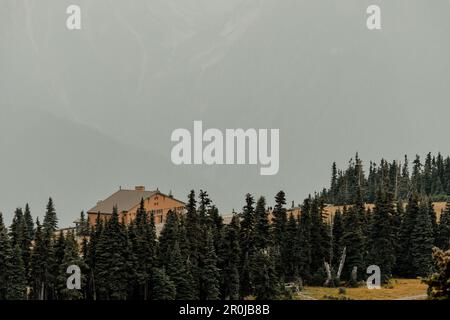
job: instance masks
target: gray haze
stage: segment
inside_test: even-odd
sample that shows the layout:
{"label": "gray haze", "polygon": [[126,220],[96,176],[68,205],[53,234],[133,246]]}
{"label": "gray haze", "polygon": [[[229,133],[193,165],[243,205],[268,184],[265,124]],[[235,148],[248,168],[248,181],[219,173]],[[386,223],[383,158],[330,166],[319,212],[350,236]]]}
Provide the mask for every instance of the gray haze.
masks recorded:
{"label": "gray haze", "polygon": [[[309,193],[328,185],[332,160],[342,167],[358,151],[363,160],[400,159],[405,155],[424,154],[429,151],[449,154],[450,84],[450,2],[446,0],[423,1],[409,0],[319,0],[108,0],[0,0],[0,208],[9,224],[14,208],[29,202],[34,216],[42,216],[48,196],[54,197],[61,226],[68,226],[80,213],[119,188],[141,184],[167,192],[171,189],[176,197],[184,199],[191,188],[206,188],[223,213],[241,209],[245,192],[266,196],[271,205],[273,196],[279,189],[285,190],[289,201],[300,202]],[[193,120],[203,120],[204,127],[229,128],[280,128],[280,170],[277,176],[260,176],[257,166],[175,166],[170,162],[171,132],[177,128],[192,128]],[[69,4],[79,4],[82,10],[82,31],[70,31],[65,28],[66,9]],[[380,4],[382,11],[382,31],[369,31],[366,27],[366,9],[369,4]]]}

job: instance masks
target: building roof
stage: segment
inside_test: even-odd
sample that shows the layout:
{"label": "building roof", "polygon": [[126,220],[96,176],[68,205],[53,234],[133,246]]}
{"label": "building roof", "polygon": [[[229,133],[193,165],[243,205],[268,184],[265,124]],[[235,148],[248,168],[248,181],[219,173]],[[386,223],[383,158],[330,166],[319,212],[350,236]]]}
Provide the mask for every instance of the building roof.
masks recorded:
{"label": "building roof", "polygon": [[160,193],[158,190],[154,191],[136,190],[119,190],[104,200],[98,202],[96,206],[87,211],[89,213],[93,213],[112,214],[113,207],[117,205],[118,212],[124,212],[128,211],[140,203],[141,199],[147,199],[155,194]]}

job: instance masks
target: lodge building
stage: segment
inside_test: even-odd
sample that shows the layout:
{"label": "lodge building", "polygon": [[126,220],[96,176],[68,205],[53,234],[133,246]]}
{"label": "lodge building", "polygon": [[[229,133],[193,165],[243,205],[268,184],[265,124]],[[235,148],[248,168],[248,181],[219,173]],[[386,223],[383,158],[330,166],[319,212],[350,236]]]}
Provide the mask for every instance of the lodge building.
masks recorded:
{"label": "lodge building", "polygon": [[137,186],[132,190],[120,189],[104,200],[99,201],[94,207],[87,211],[89,225],[94,226],[98,217],[104,221],[106,221],[111,217],[114,205],[117,207],[120,221],[124,221],[126,225],[130,223],[136,218],[137,211],[140,205],[141,199],[144,199],[144,206],[147,213],[153,213],[155,218],[155,225],[160,225],[166,222],[167,214],[170,211],[181,213],[185,213],[185,203],[176,199],[170,194],[168,195],[161,192],[158,189],[153,191],[146,191],[144,186]]}

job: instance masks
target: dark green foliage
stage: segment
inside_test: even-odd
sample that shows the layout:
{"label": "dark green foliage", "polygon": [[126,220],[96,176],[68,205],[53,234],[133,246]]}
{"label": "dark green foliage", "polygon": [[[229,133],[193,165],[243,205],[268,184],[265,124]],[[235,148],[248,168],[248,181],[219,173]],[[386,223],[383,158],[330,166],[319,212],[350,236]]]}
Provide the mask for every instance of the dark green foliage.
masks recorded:
{"label": "dark green foliage", "polygon": [[378,165],[371,161],[369,165],[369,172],[366,178],[362,169],[362,163],[358,156],[350,160],[346,170],[339,170],[333,162],[331,177],[330,187],[322,193],[327,203],[353,205],[358,186],[363,189],[363,198],[365,202],[373,203],[375,199],[377,191],[381,188],[386,192],[392,192],[395,201],[401,200],[406,201],[414,191],[420,196],[428,196],[434,201],[439,201],[446,200],[446,197],[450,195],[450,156],[444,159],[440,153],[435,156],[428,152],[423,164],[418,154],[412,163],[412,169],[411,174],[409,168],[409,162],[406,154],[402,163],[395,161],[389,163],[383,159]]}
{"label": "dark green foliage", "polygon": [[43,230],[47,237],[48,238],[52,238],[57,228],[58,221],[54,205],[52,198],[49,198],[48,204],[47,205],[43,223]]}
{"label": "dark green foliage", "polygon": [[[250,194],[246,194],[245,202],[246,202],[241,214],[241,219],[239,239],[240,245],[240,253],[241,253],[239,270],[240,288],[240,297],[242,298],[251,295],[253,292],[253,284],[251,278],[251,261],[250,259],[255,249],[255,223],[256,219],[255,214],[255,202],[253,196]],[[264,230],[264,236],[261,238],[265,239],[269,231],[267,222],[267,232]],[[266,230],[265,223],[263,220],[261,226]],[[263,209],[263,213],[265,217],[267,213]],[[265,203],[262,203],[265,207]]]}
{"label": "dark green foliage", "polygon": [[432,249],[434,240],[433,237],[433,228],[430,219],[429,209],[427,204],[424,200],[420,206],[418,215],[414,227],[411,242],[411,250],[413,266],[415,275],[420,276],[426,276],[430,274],[432,265]]}
{"label": "dark green foliage", "polygon": [[[86,285],[86,275],[85,277],[86,266],[84,262],[80,256],[79,251],[78,245],[72,233],[69,233],[65,239],[64,251],[63,258],[59,266],[58,275],[57,282],[58,280],[58,299],[67,300],[78,300],[84,298],[83,293],[83,289]],[[81,289],[67,289],[67,278],[71,275],[67,273],[68,267],[74,265],[79,267],[81,271]]]}
{"label": "dark green foliage", "polygon": [[436,245],[443,250],[447,250],[450,249],[450,202],[447,202],[445,210],[442,212],[440,218],[439,223],[437,229],[437,234]]}
{"label": "dark green foliage", "polygon": [[191,300],[195,298],[195,294],[193,291],[193,282],[194,282],[190,267],[189,262],[184,259],[181,253],[180,247],[177,240],[170,253],[170,257],[167,266],[167,273],[169,277],[173,282],[175,286],[176,290],[176,300]]}
{"label": "dark green foliage", "polygon": [[32,281],[31,285],[34,298],[40,300],[46,300],[50,298],[52,294],[52,290],[54,289],[54,258],[53,245],[48,239],[38,219],[36,223],[37,226],[35,234],[34,245],[31,256],[30,272]]}
{"label": "dark green foliage", "polygon": [[364,238],[359,214],[356,207],[351,207],[348,211],[344,213],[343,218],[344,232],[342,238],[342,246],[346,248],[346,260],[343,273],[344,278],[349,279],[351,278],[351,274],[353,267],[357,267],[357,271],[358,279],[362,278],[362,275],[365,274],[363,257],[364,259]]}
{"label": "dark green foliage", "polygon": [[450,281],[449,283],[450,275],[450,250],[446,251],[441,250],[438,248],[433,248],[433,258],[436,272],[432,274],[429,278],[425,280],[425,283],[428,284],[428,294],[430,299],[443,300],[450,300]]}
{"label": "dark green foliage", "polygon": [[125,256],[127,243],[127,239],[124,227],[119,221],[118,212],[115,206],[111,218],[106,223],[97,243],[95,256],[96,260],[95,265],[95,276],[98,298],[109,300],[125,299],[127,294],[127,278],[130,271],[127,268],[128,263]]}
{"label": "dark green foliage", "polygon": [[275,257],[275,266],[278,274],[281,278],[288,277],[286,268],[287,260],[289,259],[288,254],[288,245],[286,240],[287,215],[285,206],[286,202],[285,194],[283,191],[279,191],[275,197],[275,205],[272,214],[273,215],[272,222],[272,230],[273,242]]}
{"label": "dark green foliage", "polygon": [[174,300],[176,296],[176,287],[174,283],[170,279],[166,273],[164,268],[154,268],[152,272],[152,300]]}
{"label": "dark green foliage", "polygon": [[379,191],[378,193],[373,212],[371,222],[369,238],[369,253],[367,259],[367,265],[376,265],[380,267],[382,276],[382,281],[387,282],[392,275],[392,273],[395,263],[395,242],[394,217],[396,214],[396,210],[394,207],[392,194]]}
{"label": "dark green foliage", "polygon": [[218,253],[219,258],[218,263],[221,275],[220,282],[221,299],[226,299],[237,300],[239,297],[239,270],[238,272],[240,255],[239,236],[239,221],[237,216],[235,214],[232,219],[230,224],[224,227],[222,234],[221,244]]}
{"label": "dark green foliage", "polygon": [[213,242],[212,233],[209,227],[205,227],[202,231],[201,237],[203,241],[203,245],[199,249],[198,269],[199,291],[199,300],[215,300],[219,299],[219,270],[217,267],[217,258]]}
{"label": "dark green foliage", "polygon": [[8,279],[7,281],[7,285],[6,300],[22,300],[26,299],[26,286],[27,282],[24,264],[22,258],[20,246],[16,244],[12,251],[12,255],[10,258],[10,268],[7,274]]}
{"label": "dark green foliage", "polygon": [[343,250],[342,243],[342,239],[344,230],[342,214],[340,210],[337,210],[333,217],[332,218],[332,258],[331,260],[333,265],[338,265],[340,260],[341,255]]}
{"label": "dark green foliage", "polygon": [[279,277],[276,272],[275,267],[275,262],[273,258],[274,257],[273,253],[268,250],[259,250],[253,254],[252,259],[254,262],[254,268],[252,271],[253,280],[255,287],[255,291],[254,291],[256,299],[261,300],[265,300],[276,299],[280,293],[280,286]]}
{"label": "dark green foliage", "polygon": [[6,228],[3,222],[3,218],[0,212],[0,300],[6,299],[8,286],[8,273],[11,268],[10,261],[12,254],[11,245]]}

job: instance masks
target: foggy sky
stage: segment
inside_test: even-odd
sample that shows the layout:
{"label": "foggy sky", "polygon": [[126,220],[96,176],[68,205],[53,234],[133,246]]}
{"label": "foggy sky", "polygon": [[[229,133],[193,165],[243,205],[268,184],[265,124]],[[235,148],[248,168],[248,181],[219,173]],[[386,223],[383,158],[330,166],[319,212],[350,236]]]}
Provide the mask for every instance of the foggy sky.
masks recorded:
{"label": "foggy sky", "polygon": [[[269,205],[278,189],[286,190],[288,201],[301,202],[306,195],[329,185],[331,162],[336,161],[341,168],[358,151],[362,160],[402,159],[404,154],[422,156],[429,151],[450,154],[448,138],[450,80],[449,1],[392,0],[388,1],[334,0],[309,1],[295,0],[95,0],[1,0],[0,7],[0,207],[9,226],[14,208],[30,203],[33,216],[42,216],[49,196],[54,198],[61,226],[69,226],[78,215],[119,188],[140,185],[172,193],[183,200],[191,188],[207,190],[223,214],[243,206],[245,192],[266,196]],[[277,176],[260,176],[258,166],[175,166],[170,162],[171,132],[177,128],[192,128],[194,120],[202,120],[205,128],[280,128],[280,170]],[[379,4],[382,11],[382,31],[369,31],[366,27],[366,7],[371,4]],[[66,9],[69,4],[79,4],[82,11],[82,31],[66,30]]]}

